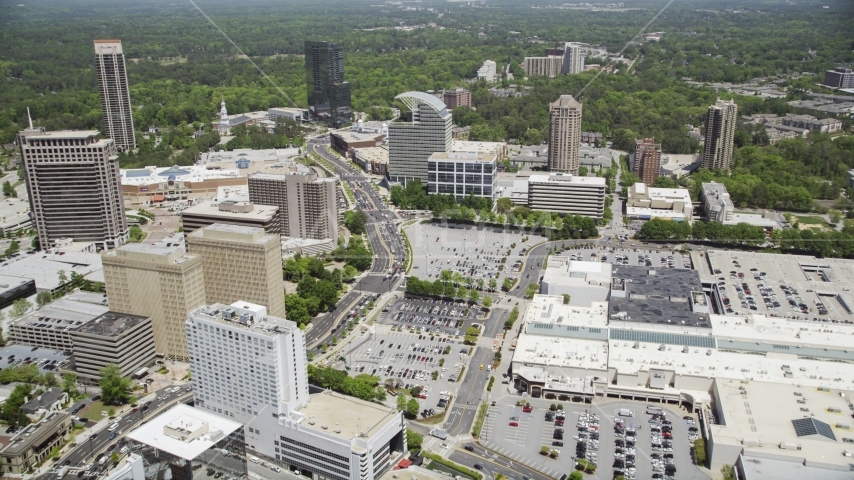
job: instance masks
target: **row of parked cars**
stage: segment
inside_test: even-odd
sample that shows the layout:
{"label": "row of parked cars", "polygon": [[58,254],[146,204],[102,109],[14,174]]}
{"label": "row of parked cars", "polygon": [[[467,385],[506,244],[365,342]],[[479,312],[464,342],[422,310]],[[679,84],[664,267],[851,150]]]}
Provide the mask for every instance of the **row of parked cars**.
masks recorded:
{"label": "row of parked cars", "polygon": [[626,416],[616,416],[614,425],[615,443],[615,450],[613,468],[615,477],[621,475],[628,480],[634,480],[636,477],[636,457],[635,453],[636,437],[636,427],[634,419]]}
{"label": "row of parked cars", "polygon": [[578,432],[575,438],[577,440],[576,449],[576,459],[586,459],[589,463],[598,464],[599,436],[599,414],[583,412],[580,414],[576,425]]}
{"label": "row of parked cars", "polygon": [[676,468],[674,460],[673,446],[672,423],[666,419],[666,414],[662,411],[659,413],[653,413],[649,419],[650,431],[652,446],[652,452],[650,456],[653,469],[653,479],[660,479],[675,480]]}

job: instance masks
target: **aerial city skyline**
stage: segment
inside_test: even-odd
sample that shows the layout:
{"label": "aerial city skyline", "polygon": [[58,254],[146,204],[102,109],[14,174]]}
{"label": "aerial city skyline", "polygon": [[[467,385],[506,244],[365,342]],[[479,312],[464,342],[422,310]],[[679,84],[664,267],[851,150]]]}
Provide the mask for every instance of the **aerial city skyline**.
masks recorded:
{"label": "aerial city skyline", "polygon": [[372,5],[327,0],[278,6],[255,2],[115,5],[103,0],[78,0],[55,6],[9,8],[0,58],[0,162],[3,199],[0,203],[0,378],[5,389],[0,464],[5,476],[43,480],[312,479],[472,478],[645,480],[850,478],[854,377],[854,82],[850,16],[844,2],[754,5],[633,1],[596,3],[388,2]]}

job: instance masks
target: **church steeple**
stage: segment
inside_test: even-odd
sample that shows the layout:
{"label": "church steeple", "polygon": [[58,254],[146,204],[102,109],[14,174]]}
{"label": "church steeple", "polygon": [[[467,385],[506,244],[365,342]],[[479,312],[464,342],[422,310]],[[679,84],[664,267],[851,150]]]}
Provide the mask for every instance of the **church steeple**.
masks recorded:
{"label": "church steeple", "polygon": [[224,96],[222,97],[220,115],[221,120],[225,120],[227,117],[227,113],[226,106],[224,100]]}

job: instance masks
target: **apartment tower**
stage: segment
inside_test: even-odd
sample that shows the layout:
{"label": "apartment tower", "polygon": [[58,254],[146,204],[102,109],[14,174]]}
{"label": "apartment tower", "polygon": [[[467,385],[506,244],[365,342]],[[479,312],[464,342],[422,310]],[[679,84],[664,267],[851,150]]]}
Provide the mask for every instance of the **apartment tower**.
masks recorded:
{"label": "apartment tower", "polygon": [[320,178],[314,173],[291,173],[284,175],[257,172],[249,175],[248,182],[250,201],[278,207],[282,236],[317,239],[329,239],[337,245],[338,235],[337,181],[333,178]]}
{"label": "apartment tower", "polygon": [[643,183],[652,186],[655,180],[659,176],[661,161],[661,148],[660,144],[655,144],[653,138],[646,138],[642,139],[637,139],[634,154],[633,172],[640,178]]}
{"label": "apartment tower", "polygon": [[94,40],[96,67],[96,73],[98,77],[103,115],[105,136],[115,141],[118,151],[125,151],[137,148],[125,64],[121,40],[115,39],[108,40]]}
{"label": "apartment tower", "polygon": [[562,95],[559,99],[549,105],[549,132],[548,155],[548,167],[551,172],[559,172],[577,175],[579,168],[579,149],[581,138],[582,114],[582,105],[570,95]]}
{"label": "apartment tower", "polygon": [[578,43],[567,42],[565,46],[561,73],[566,74],[577,74],[582,72],[584,67],[584,58],[581,54],[581,47]]}
{"label": "apartment tower", "polygon": [[50,248],[60,239],[72,239],[77,242],[92,242],[100,249],[114,248],[126,243],[129,232],[124,210],[116,145],[113,139],[101,139],[98,131],[62,131],[46,132],[42,129],[29,129],[18,135],[34,226],[37,230],[41,248]]}
{"label": "apartment tower", "polygon": [[410,181],[420,180],[423,185],[427,184],[427,166],[429,157],[436,152],[449,152],[452,144],[452,116],[442,101],[427,93],[411,91],[401,94],[396,97],[410,109],[411,121],[392,122],[388,127],[389,167],[389,176],[391,181],[405,184]]}
{"label": "apartment tower", "polygon": [[350,83],[344,80],[344,53],[341,45],[325,42],[305,41],[304,46],[308,105],[310,114],[313,118],[326,120],[333,126],[338,127],[352,120],[351,90]]}
{"label": "apartment tower", "polygon": [[187,362],[188,356],[184,325],[188,313],[206,303],[202,262],[201,257],[184,253],[182,246],[161,247],[133,243],[102,254],[102,261],[108,302],[112,310],[151,318],[153,330],[155,351],[162,357]]}
{"label": "apartment tower", "polygon": [[707,118],[702,168],[711,169],[730,170],[732,165],[734,133],[736,129],[737,107],[733,100],[726,101],[718,99],[715,105],[709,106]]}
{"label": "apartment tower", "polygon": [[309,398],[305,335],[294,322],[268,314],[265,307],[245,301],[237,301],[230,304],[217,303],[203,306],[190,312],[185,323],[185,333],[194,385],[193,395],[196,407],[207,409],[249,425],[252,420],[260,415],[270,428],[275,428],[277,420],[270,421],[271,416],[287,415],[291,409],[308,404]]}
{"label": "apartment tower", "polygon": [[270,313],[280,317],[285,317],[284,294],[284,284],[282,274],[282,257],[280,235],[267,235],[263,228],[218,223],[197,230],[186,236],[189,251],[202,258],[206,303],[224,303],[228,304],[241,300],[265,306]]}

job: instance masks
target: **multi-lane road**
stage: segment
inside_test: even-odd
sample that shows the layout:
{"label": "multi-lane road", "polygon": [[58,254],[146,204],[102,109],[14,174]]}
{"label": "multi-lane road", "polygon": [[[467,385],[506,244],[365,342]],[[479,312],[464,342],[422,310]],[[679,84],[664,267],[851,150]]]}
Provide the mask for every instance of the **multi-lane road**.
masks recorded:
{"label": "multi-lane road", "polygon": [[[65,475],[65,480],[76,480],[79,468],[93,463],[92,469],[104,469],[109,466],[107,461],[104,465],[99,466],[95,460],[102,454],[108,455],[114,452],[118,452],[126,434],[147,419],[153,417],[180,402],[186,402],[192,399],[192,393],[187,390],[187,386],[180,386],[180,392],[170,393],[177,386],[171,385],[155,392],[156,398],[149,404],[147,409],[143,409],[145,403],[141,403],[135,412],[122,415],[118,422],[119,426],[111,433],[105,426],[102,430],[93,433],[83,440],[79,440],[79,445],[73,449],[56,463],[57,466],[69,466],[72,470]],[[36,478],[40,480],[56,480],[56,473],[46,473]],[[159,398],[166,395],[170,395],[168,399],[159,400]]]}

